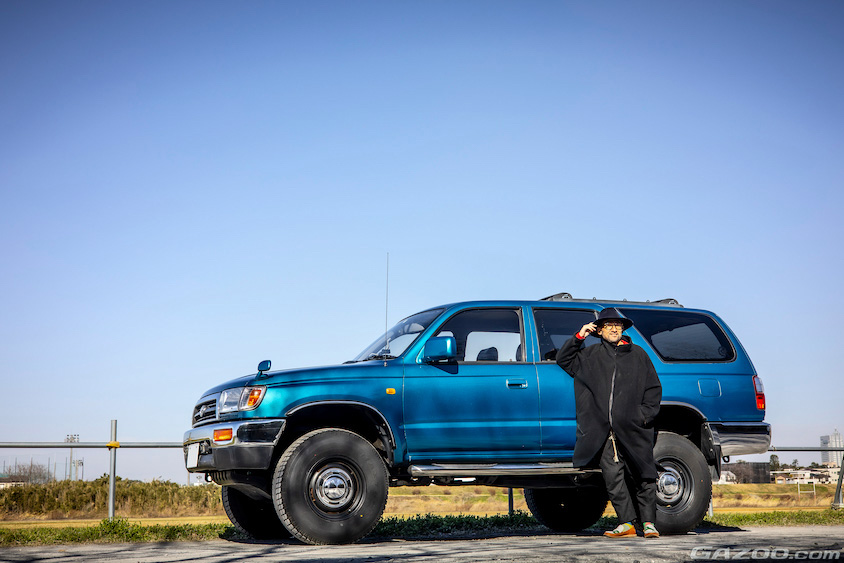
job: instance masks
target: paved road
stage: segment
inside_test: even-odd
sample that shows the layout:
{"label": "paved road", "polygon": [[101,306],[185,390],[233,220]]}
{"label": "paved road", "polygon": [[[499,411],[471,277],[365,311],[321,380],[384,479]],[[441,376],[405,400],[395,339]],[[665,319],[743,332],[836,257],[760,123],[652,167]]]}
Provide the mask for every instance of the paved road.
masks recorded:
{"label": "paved road", "polygon": [[348,546],[308,546],[293,542],[240,543],[218,540],[203,542],[157,543],[0,548],[0,561],[20,563],[27,562],[98,563],[102,562],[169,563],[226,563],[243,560],[264,563],[291,561],[333,563],[353,561],[372,563],[387,562],[464,563],[486,561],[509,562],[526,562],[610,561],[617,562],[731,560],[747,561],[793,559],[844,561],[844,526],[807,526],[803,527],[751,527],[712,531],[648,540],[641,538],[607,539],[595,534],[561,535],[557,534],[429,541],[399,540],[368,541]]}

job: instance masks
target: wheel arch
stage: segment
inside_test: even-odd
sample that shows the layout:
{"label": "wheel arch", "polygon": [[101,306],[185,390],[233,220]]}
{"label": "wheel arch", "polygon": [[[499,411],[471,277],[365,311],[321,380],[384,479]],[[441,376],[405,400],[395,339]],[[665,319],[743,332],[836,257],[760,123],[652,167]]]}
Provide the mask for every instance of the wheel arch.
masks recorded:
{"label": "wheel arch", "polygon": [[383,414],[377,409],[363,402],[347,400],[329,400],[304,403],[289,410],[285,416],[285,426],[276,449],[276,456],[280,456],[283,451],[295,440],[306,433],[321,428],[340,428],[356,433],[371,442],[389,465],[393,464],[396,445],[395,434]]}
{"label": "wheel arch", "polygon": [[710,468],[714,479],[717,479],[720,473],[720,447],[715,443],[707,422],[706,416],[692,404],[676,401],[663,401],[660,406],[660,410],[654,422],[654,427],[659,431],[673,432],[687,438],[700,449]]}

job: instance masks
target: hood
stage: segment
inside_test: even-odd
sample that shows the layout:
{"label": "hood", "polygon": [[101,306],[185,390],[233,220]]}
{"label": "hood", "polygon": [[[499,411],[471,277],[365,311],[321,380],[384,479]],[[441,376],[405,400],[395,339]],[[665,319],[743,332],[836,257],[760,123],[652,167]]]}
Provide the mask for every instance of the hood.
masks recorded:
{"label": "hood", "polygon": [[[270,386],[318,380],[345,379],[355,377],[353,373],[361,370],[384,369],[384,360],[374,360],[360,363],[285,369],[261,374],[256,373],[228,381],[208,389],[202,396],[218,393],[226,389],[255,385],[263,385]],[[398,360],[387,360],[388,365],[393,364]]]}

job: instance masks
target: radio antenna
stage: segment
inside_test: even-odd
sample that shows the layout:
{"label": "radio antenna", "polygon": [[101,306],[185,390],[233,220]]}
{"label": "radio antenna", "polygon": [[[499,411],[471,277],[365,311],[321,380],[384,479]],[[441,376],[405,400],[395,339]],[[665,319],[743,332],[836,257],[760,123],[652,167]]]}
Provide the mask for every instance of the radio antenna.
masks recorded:
{"label": "radio antenna", "polygon": [[[385,304],[385,340],[384,353],[385,355],[389,354],[389,343],[388,332],[389,328],[388,319],[389,290],[389,252],[387,252],[386,269],[386,281]],[[385,357],[384,362],[385,368],[387,364],[386,357]]]}

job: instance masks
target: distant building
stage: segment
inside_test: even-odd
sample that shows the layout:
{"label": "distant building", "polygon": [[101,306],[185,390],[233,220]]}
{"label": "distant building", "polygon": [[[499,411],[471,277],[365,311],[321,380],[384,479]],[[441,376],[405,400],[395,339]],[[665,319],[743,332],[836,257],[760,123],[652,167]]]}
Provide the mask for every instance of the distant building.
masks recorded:
{"label": "distant building", "polygon": [[773,482],[777,484],[816,484],[831,483],[830,474],[823,470],[807,469],[795,469],[789,470],[775,471],[771,472],[773,478]]}
{"label": "distant building", "polygon": [[5,474],[0,474],[0,489],[3,489],[16,486],[21,486],[27,484],[18,476],[12,476]]}
{"label": "distant building", "polygon": [[732,478],[734,483],[771,483],[771,474],[769,462],[739,462],[737,463],[722,463],[721,467],[722,475],[727,471],[733,474]]}
{"label": "distant building", "polygon": [[826,476],[825,477],[826,481],[823,480],[819,482],[837,483],[839,477],[839,473],[841,470],[841,466],[826,466],[816,470]]}
{"label": "distant building", "polygon": [[[820,446],[826,448],[844,448],[844,440],[836,428],[836,430],[832,435],[822,436],[820,438]],[[842,455],[844,455],[844,451],[823,451],[821,454],[821,464],[830,467],[834,466],[836,467],[840,466]]]}
{"label": "distant building", "polygon": [[721,485],[725,484],[736,484],[737,480],[736,475],[732,472],[728,470],[721,470],[719,481],[716,483]]}

